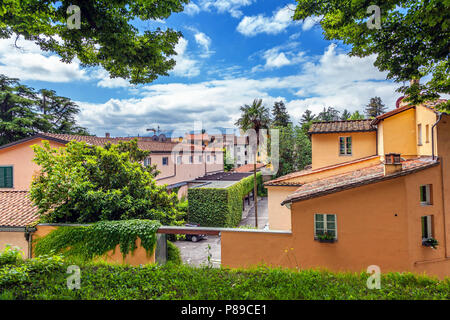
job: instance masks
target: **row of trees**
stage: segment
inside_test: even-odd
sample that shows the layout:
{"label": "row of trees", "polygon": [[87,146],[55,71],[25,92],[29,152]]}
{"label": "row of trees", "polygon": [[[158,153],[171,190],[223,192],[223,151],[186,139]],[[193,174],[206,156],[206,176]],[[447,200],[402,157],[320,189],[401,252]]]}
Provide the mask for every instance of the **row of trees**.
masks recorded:
{"label": "row of trees", "polygon": [[325,108],[315,116],[309,109],[304,112],[298,124],[294,125],[283,101],[275,102],[271,110],[264,106],[261,99],[255,99],[251,105],[245,105],[241,107],[241,116],[235,124],[244,130],[253,129],[258,133],[260,129],[267,129],[271,128],[278,129],[280,133],[280,140],[279,151],[280,159],[279,168],[276,177],[300,170],[311,163],[311,143],[307,133],[312,123],[318,121],[358,120],[375,117],[386,112],[386,108],[380,97],[375,97],[370,99],[363,112],[356,111],[351,113],[346,109],[342,112],[332,107]]}
{"label": "row of trees", "polygon": [[4,75],[0,75],[0,145],[6,144],[30,136],[39,132],[44,132],[87,135],[87,129],[77,126],[75,119],[76,114],[80,111],[79,106],[68,98],[59,96],[52,90],[42,89],[38,91],[25,85],[19,83],[19,79],[14,78],[10,78]]}

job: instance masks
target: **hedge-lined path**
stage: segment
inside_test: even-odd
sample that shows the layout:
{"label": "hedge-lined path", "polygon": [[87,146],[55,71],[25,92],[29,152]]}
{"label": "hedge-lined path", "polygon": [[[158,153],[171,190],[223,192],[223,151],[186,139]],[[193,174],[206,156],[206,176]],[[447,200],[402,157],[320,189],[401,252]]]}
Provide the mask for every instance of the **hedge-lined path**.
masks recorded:
{"label": "hedge-lined path", "polygon": [[[268,201],[267,197],[258,197],[258,229],[264,229],[267,225],[268,227]],[[254,206],[253,204],[250,210],[248,210],[246,216],[244,211],[243,219],[239,225],[240,226],[248,226],[255,227],[255,213]],[[251,200],[252,205],[254,200]]]}
{"label": "hedge-lined path", "polygon": [[[207,236],[207,239],[196,242],[186,241],[179,241],[173,242],[180,250],[183,263],[188,264],[193,266],[197,266],[208,265],[208,255],[211,255],[211,263],[213,267],[220,267],[221,259],[221,245],[219,236]],[[212,248],[208,249],[208,244]]]}

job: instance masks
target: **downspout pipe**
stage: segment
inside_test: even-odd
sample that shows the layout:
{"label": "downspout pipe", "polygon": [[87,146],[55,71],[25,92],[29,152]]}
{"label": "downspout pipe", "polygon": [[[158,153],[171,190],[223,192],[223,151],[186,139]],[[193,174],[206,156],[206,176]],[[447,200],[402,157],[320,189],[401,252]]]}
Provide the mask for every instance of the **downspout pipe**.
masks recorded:
{"label": "downspout pipe", "polygon": [[441,121],[442,117],[442,113],[439,113],[438,118],[438,119],[434,125],[433,124],[431,132],[432,136],[432,159],[435,160],[435,135],[434,130],[438,123]]}

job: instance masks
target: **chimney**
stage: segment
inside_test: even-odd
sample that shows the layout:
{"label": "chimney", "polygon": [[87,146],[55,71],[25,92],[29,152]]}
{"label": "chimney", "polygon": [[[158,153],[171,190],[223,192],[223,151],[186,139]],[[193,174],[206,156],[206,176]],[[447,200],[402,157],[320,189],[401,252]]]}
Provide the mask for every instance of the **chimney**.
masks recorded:
{"label": "chimney", "polygon": [[105,132],[105,137],[108,138],[110,138],[110,134],[108,131],[106,134]]}
{"label": "chimney", "polygon": [[401,172],[402,170],[401,155],[396,153],[390,153],[385,155],[384,168],[384,175],[389,175],[394,173]]}

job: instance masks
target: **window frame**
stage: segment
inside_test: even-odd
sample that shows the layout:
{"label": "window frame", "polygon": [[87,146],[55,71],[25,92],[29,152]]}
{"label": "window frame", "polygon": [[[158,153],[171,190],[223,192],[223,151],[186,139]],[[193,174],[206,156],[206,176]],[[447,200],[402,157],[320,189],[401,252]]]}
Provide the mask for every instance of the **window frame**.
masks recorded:
{"label": "window frame", "polygon": [[182,156],[178,155],[180,156],[177,156],[177,160],[175,161],[177,161],[177,165],[181,165],[182,163]]}
{"label": "window frame", "polygon": [[[338,146],[339,148],[338,153],[339,151],[339,156],[352,156],[353,154],[353,145],[352,136],[339,136],[339,144]],[[344,153],[341,153],[341,139],[344,139]],[[348,141],[350,138],[350,153],[348,153]]]}
{"label": "window frame", "polygon": [[[421,216],[421,226],[422,240],[433,238],[434,231],[433,228],[434,219],[433,215],[427,215],[425,216]],[[424,230],[424,221],[426,225],[426,230]],[[426,234],[423,233],[425,232]]]}
{"label": "window frame", "polygon": [[425,143],[430,143],[430,126],[428,123],[425,127],[425,131],[426,131],[425,133],[426,139]]}
{"label": "window frame", "polygon": [[169,157],[163,157],[162,160],[162,165],[164,166],[168,166],[169,164]]}
{"label": "window frame", "polygon": [[420,122],[417,126],[417,136],[418,140],[417,142],[418,146],[422,146],[423,144],[422,129],[422,125]]}
{"label": "window frame", "polygon": [[[420,205],[423,206],[429,206],[433,205],[432,194],[432,184],[427,184],[423,185],[420,185],[419,188],[419,195]],[[425,188],[425,201],[422,200],[423,193],[423,189],[421,188]]]}
{"label": "window frame", "polygon": [[327,224],[328,224],[327,217],[328,216],[334,216],[334,222],[335,226],[334,231],[335,235],[334,236],[334,241],[337,241],[338,239],[338,235],[337,218],[337,214],[325,214],[317,213],[315,214],[314,215],[314,240],[318,240],[316,222],[321,222],[316,219],[318,215],[322,215],[324,219],[323,220],[323,231],[324,233],[328,231]]}
{"label": "window frame", "polygon": [[[1,165],[0,167],[0,171],[1,170],[5,169],[4,177],[4,181],[1,183],[4,183],[3,187],[0,183],[0,189],[14,189],[14,165]],[[6,176],[6,169],[7,169],[10,168],[11,170],[11,186],[9,186],[7,185]]]}

